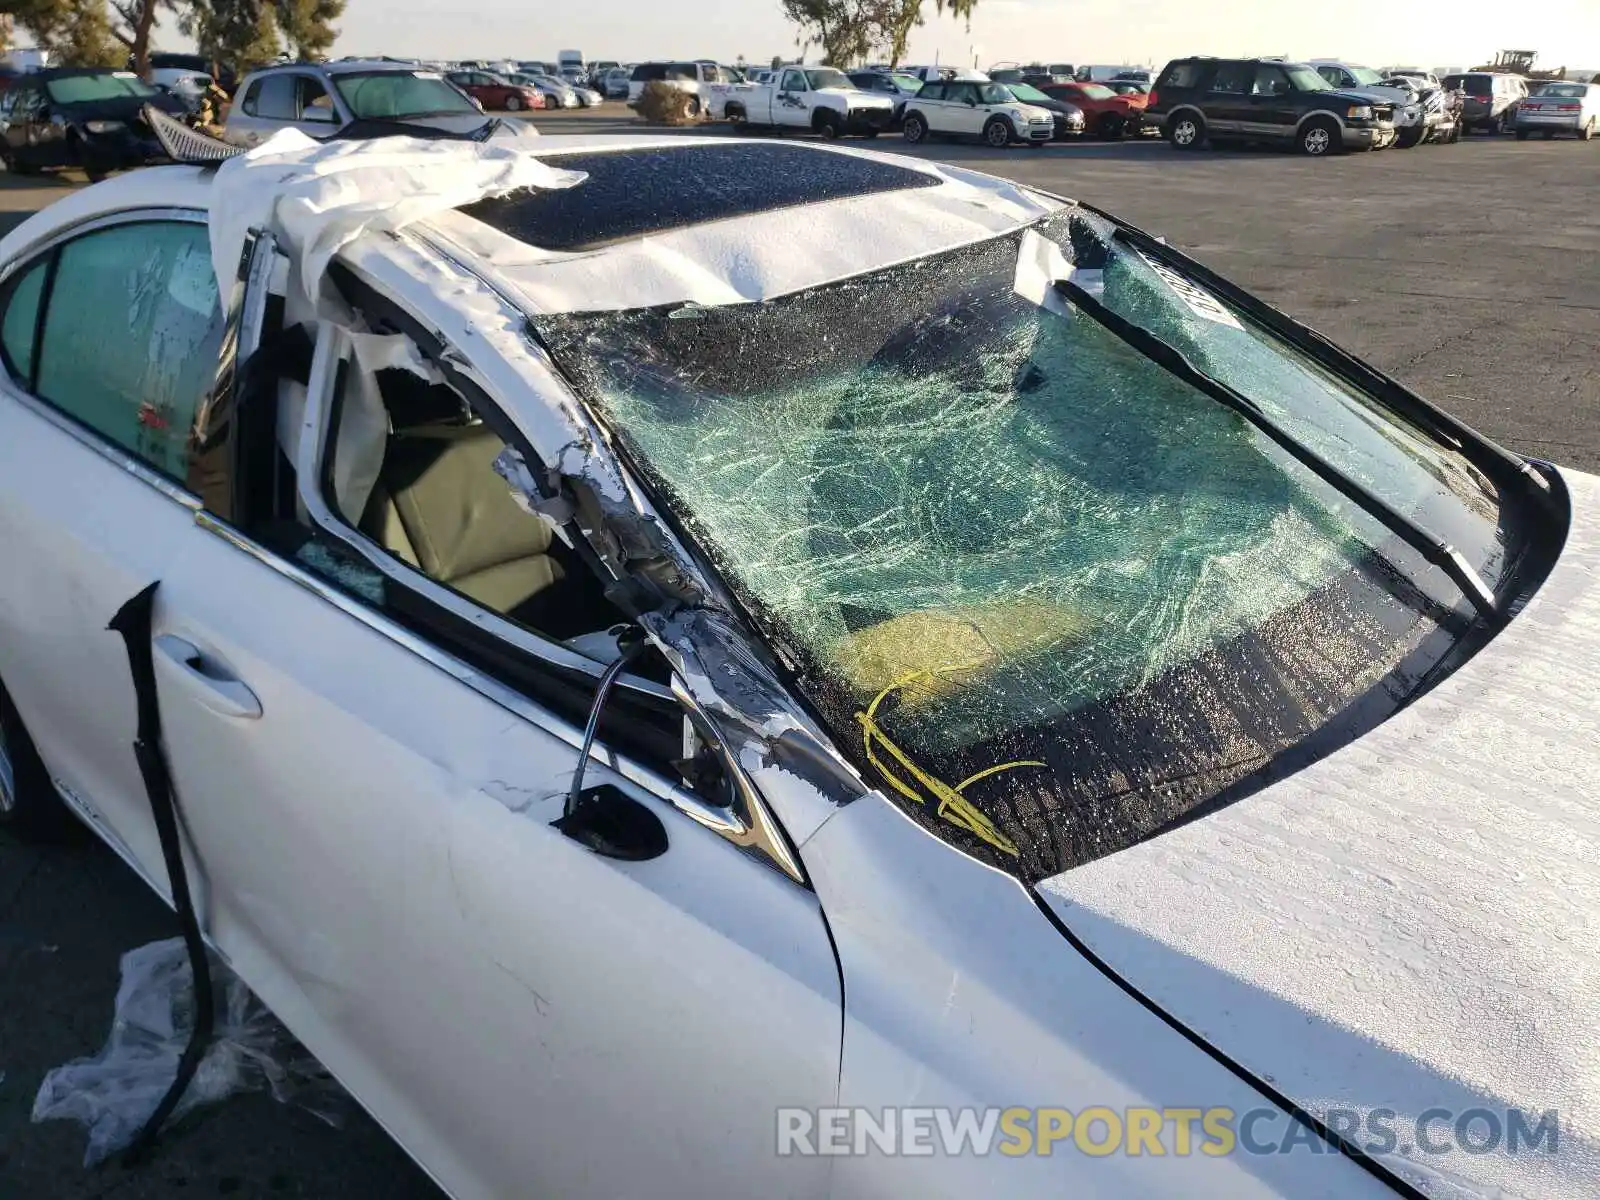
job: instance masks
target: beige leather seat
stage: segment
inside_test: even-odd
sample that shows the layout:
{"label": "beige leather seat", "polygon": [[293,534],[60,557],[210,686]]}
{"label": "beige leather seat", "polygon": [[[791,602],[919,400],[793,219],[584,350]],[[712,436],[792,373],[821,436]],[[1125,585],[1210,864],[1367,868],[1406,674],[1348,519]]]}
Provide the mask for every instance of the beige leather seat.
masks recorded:
{"label": "beige leather seat", "polygon": [[548,555],[553,537],[548,525],[521,509],[492,465],[505,443],[483,426],[441,426],[404,433],[391,439],[378,482],[362,522],[363,530],[396,556],[489,609],[508,615],[563,577],[559,564]]}

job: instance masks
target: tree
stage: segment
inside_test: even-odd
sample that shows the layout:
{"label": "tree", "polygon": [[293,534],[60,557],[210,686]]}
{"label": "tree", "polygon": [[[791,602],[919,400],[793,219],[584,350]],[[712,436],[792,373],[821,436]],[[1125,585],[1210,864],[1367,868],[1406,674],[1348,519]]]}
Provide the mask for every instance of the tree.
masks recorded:
{"label": "tree", "polygon": [[[887,54],[891,66],[898,66],[905,56],[912,31],[925,23],[924,10],[926,0],[878,0],[872,20],[874,25],[874,44]],[[970,25],[970,18],[979,0],[934,0],[935,13],[942,16],[947,10],[952,16],[966,19]]]}
{"label": "tree", "polygon": [[125,47],[133,70],[142,77],[148,70],[152,36],[160,8],[177,11],[179,7],[177,0],[110,0],[110,8],[117,18],[111,29],[111,35]]}
{"label": "tree", "polygon": [[827,62],[840,67],[850,66],[865,58],[874,44],[875,28],[873,14],[878,0],[782,0],[786,17],[800,27],[802,38],[802,52],[811,45],[820,46]]}
{"label": "tree", "polygon": [[28,31],[39,48],[49,51],[54,59],[64,65],[102,67],[121,65],[123,54],[114,35],[105,0],[14,0],[8,6],[15,23]]}
{"label": "tree", "polygon": [[300,58],[305,59],[323,56],[331,47],[338,36],[334,24],[344,12],[346,0],[274,0],[277,23],[287,42],[291,44]]}
{"label": "tree", "polygon": [[[862,61],[876,49],[888,54],[892,65],[898,65],[905,54],[912,31],[923,24],[928,0],[782,0],[785,16],[800,27],[803,47],[820,45],[829,63],[844,68]],[[932,0],[935,12],[970,20],[979,0]]]}
{"label": "tree", "polygon": [[273,8],[259,0],[190,0],[179,22],[180,31],[194,40],[200,54],[209,60],[214,76],[225,63],[239,75],[275,60],[280,52],[281,44]]}

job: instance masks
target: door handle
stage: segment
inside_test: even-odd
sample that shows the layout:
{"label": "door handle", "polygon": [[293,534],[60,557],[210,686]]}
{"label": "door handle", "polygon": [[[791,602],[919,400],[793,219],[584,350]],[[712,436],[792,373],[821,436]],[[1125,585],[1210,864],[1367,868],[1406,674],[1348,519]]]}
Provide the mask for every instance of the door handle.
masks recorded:
{"label": "door handle", "polygon": [[202,705],[222,715],[242,719],[259,719],[264,711],[256,695],[222,663],[185,639],[165,633],[154,639],[157,665],[165,668],[167,676],[192,693]]}

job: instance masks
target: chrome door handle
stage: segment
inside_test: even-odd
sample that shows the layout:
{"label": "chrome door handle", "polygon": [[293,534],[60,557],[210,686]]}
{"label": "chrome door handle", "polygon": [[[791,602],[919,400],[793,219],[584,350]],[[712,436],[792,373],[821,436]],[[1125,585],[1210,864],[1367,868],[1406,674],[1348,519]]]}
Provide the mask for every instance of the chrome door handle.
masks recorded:
{"label": "chrome door handle", "polygon": [[173,681],[188,690],[202,705],[222,715],[242,719],[259,719],[264,711],[256,695],[222,663],[185,639],[164,633],[154,639],[157,663]]}

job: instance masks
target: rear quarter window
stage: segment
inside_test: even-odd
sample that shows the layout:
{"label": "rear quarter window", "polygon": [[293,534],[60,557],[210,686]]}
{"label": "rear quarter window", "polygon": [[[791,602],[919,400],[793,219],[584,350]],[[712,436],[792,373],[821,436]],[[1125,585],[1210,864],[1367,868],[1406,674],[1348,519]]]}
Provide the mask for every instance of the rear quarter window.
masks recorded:
{"label": "rear quarter window", "polygon": [[1161,88],[1193,88],[1199,85],[1203,68],[1199,62],[1187,61],[1189,62],[1176,62],[1169,65],[1159,78],[1157,86]]}

